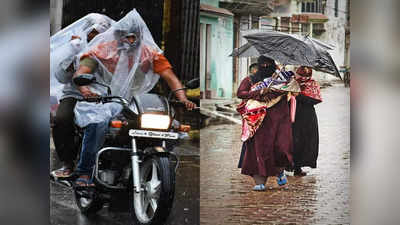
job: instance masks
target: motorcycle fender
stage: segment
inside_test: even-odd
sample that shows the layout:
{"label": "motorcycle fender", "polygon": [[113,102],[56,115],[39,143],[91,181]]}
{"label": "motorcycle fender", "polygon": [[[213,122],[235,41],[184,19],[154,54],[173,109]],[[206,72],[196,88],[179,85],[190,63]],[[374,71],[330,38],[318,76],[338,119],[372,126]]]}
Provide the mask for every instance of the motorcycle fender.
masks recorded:
{"label": "motorcycle fender", "polygon": [[155,146],[157,147],[150,147],[145,149],[144,152],[145,154],[152,155],[164,155],[168,156],[169,154],[166,149],[160,146]]}
{"label": "motorcycle fender", "polygon": [[175,153],[166,151],[166,149],[162,147],[158,146],[156,147],[150,147],[145,149],[144,152],[147,156],[144,157],[148,157],[156,156],[161,157],[170,157],[170,156],[174,158],[176,162],[175,169],[174,168],[175,172],[176,172],[179,166],[179,159]]}

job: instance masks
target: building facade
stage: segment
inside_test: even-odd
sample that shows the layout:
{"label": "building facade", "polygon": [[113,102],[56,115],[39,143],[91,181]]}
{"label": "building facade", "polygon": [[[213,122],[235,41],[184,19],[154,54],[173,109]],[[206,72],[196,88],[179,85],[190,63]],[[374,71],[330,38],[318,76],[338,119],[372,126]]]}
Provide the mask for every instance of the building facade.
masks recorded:
{"label": "building facade", "polygon": [[[265,31],[276,31],[304,35],[309,35],[324,42],[335,46],[335,49],[329,52],[339,69],[349,68],[349,37],[350,33],[349,24],[349,0],[250,0],[246,1],[238,0],[223,0],[220,5],[234,13],[234,48],[242,46],[247,41],[242,37],[247,34]],[[248,68],[250,64],[255,62],[256,58],[235,58],[233,64],[234,78],[233,89],[236,89],[241,80],[248,75]],[[335,80],[335,77],[324,73],[315,72],[315,78],[320,81],[328,81]]]}
{"label": "building facade", "polygon": [[201,96],[208,99],[213,98],[232,98],[233,94],[232,85],[233,80],[232,63],[232,57],[229,56],[233,50],[233,14],[229,11],[219,7],[219,0],[200,0],[200,70],[201,92]]}
{"label": "building facade", "polygon": [[[305,35],[309,35],[324,42],[335,46],[335,50],[329,51],[338,68],[348,67],[348,61],[346,58],[348,54],[346,50],[346,29],[348,22],[348,6],[349,0],[290,0],[287,5],[282,5],[276,8],[267,18],[272,18],[276,30],[283,32]],[[316,79],[323,82],[336,79],[336,78],[325,73],[314,72]]]}
{"label": "building facade", "polygon": [[[234,49],[243,45],[247,42],[243,36],[250,33],[258,32],[261,24],[260,19],[263,16],[268,15],[272,12],[274,8],[271,0],[249,0],[245,1],[237,0],[220,0],[220,6],[231,11],[234,15],[234,25],[233,29],[234,33],[234,44],[233,42]],[[232,88],[235,94],[238,87],[242,79],[249,75],[248,66],[256,61],[256,58],[240,58],[234,57],[232,66],[233,76]]]}

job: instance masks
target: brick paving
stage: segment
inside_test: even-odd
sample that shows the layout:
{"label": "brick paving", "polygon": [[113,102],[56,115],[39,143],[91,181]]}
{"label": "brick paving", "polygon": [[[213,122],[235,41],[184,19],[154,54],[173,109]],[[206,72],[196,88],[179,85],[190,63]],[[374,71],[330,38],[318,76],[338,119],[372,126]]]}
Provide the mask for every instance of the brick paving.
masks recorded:
{"label": "brick paving", "polygon": [[201,130],[200,165],[200,224],[350,224],[350,118],[349,89],[339,85],[321,90],[324,102],[316,106],[319,123],[320,139],[320,151],[318,161],[318,168],[313,170],[306,168],[309,173],[304,177],[297,177],[289,176],[289,190],[284,190],[276,186],[275,178],[269,178],[267,185],[274,188],[265,192],[252,192],[251,189],[254,184],[251,178],[240,174],[237,164],[241,149],[240,134],[240,126],[228,124],[211,126]]}

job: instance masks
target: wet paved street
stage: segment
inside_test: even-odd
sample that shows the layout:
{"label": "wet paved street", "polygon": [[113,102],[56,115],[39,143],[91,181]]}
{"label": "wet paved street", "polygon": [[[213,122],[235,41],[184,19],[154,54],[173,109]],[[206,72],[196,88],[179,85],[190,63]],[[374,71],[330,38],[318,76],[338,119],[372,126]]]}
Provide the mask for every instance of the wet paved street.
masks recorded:
{"label": "wet paved street", "polygon": [[350,120],[349,89],[343,88],[341,84],[322,90],[323,103],[317,105],[316,109],[319,122],[320,142],[320,149],[317,169],[304,168],[310,173],[304,177],[297,177],[289,176],[289,190],[283,190],[277,187],[275,178],[269,178],[267,185],[274,188],[265,192],[252,192],[251,189],[254,184],[251,178],[240,174],[237,164],[241,150],[240,133],[240,125],[221,125],[211,126],[201,130],[201,146],[200,151],[201,159],[200,180],[201,184],[200,191],[200,224],[350,224]]}
{"label": "wet paved street", "polygon": [[[166,224],[169,225],[199,224],[199,156],[198,147],[189,143],[185,144],[174,149],[179,156],[181,163],[178,169],[176,179],[176,185],[175,200],[171,214]],[[96,214],[88,217],[81,214],[74,201],[72,189],[50,181],[50,224],[55,225],[123,225],[132,224],[129,214],[112,212],[108,210],[107,206]],[[51,169],[59,168],[60,164],[55,157],[54,147],[52,145],[51,150]]]}

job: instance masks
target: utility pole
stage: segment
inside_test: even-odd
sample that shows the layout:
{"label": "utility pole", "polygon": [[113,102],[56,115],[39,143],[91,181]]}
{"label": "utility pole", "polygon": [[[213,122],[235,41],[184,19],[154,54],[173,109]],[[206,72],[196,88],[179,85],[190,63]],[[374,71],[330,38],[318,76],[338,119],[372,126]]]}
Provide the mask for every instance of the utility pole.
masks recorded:
{"label": "utility pole", "polygon": [[61,30],[62,22],[62,16],[63,0],[50,0],[50,35],[52,35]]}

